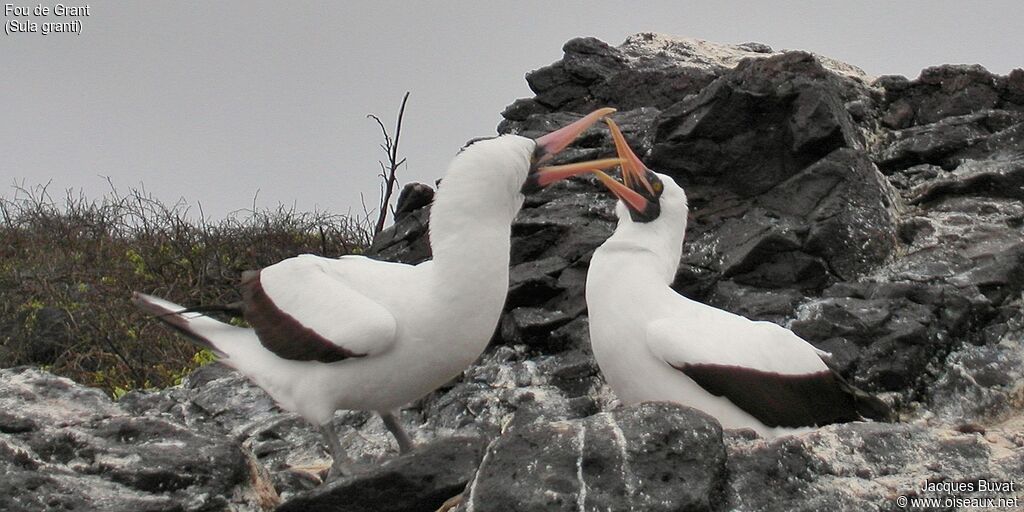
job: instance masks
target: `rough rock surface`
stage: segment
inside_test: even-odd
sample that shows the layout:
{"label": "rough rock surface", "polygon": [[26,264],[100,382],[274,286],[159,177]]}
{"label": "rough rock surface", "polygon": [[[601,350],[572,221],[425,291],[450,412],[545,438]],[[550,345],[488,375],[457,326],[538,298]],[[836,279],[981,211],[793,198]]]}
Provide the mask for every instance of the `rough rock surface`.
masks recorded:
{"label": "rough rock surface", "polygon": [[474,511],[643,510],[647,511],[712,510],[725,479],[725,452],[720,424],[704,413],[674,404],[653,402],[594,415],[579,420],[551,422],[511,430],[493,443],[467,491],[463,509]]}
{"label": "rough rock surface", "polygon": [[12,511],[67,510],[156,511],[170,510],[193,511],[213,511],[229,508],[259,510],[277,496],[263,494],[259,475],[237,442],[215,429],[199,425],[190,428],[163,415],[132,415],[101,392],[35,369],[15,368],[0,371],[0,510]]}
{"label": "rough rock surface", "polygon": [[[1024,472],[1024,454],[1016,444],[1009,443],[1014,449],[1005,449],[1006,438],[905,424],[854,423],[829,426],[804,435],[784,437],[768,443],[761,440],[746,441],[735,439],[727,443],[729,480],[723,509],[751,511],[809,511],[824,510],[847,511],[919,509],[938,510],[961,510],[982,509],[1013,510],[1024,504],[1024,491],[1020,485]],[[973,492],[920,491],[925,482],[972,482]],[[970,507],[940,503],[948,498],[969,499],[1003,499],[1002,506]],[[939,505],[900,506],[899,496],[941,500]],[[1015,482],[1014,490],[990,491],[980,490],[979,482]],[[1018,430],[1015,442],[1021,442]]]}
{"label": "rough rock surface", "polygon": [[283,504],[277,510],[281,512],[326,512],[340,510],[351,512],[433,512],[453,496],[460,494],[475,474],[487,443],[480,437],[462,437],[456,436],[443,439],[425,446],[417,453],[386,461],[379,466],[349,477],[332,481]]}
{"label": "rough rock surface", "polygon": [[[391,511],[417,504],[467,510],[734,510],[900,510],[899,497],[1019,498],[1024,506],[1024,169],[1024,70],[998,77],[977,66],[948,65],[928,68],[917,79],[890,76],[873,79],[852,66],[800,51],[775,52],[757,42],[733,46],[640,33],[617,48],[588,37],[567,42],[563,59],[526,76],[536,97],[518,100],[506,108],[499,132],[537,136],[600,106],[618,107],[615,118],[642,159],[682,184],[690,197],[691,214],[684,254],[673,286],[682,294],[752,318],[778,322],[833,355],[829,363],[858,386],[880,394],[900,412],[902,423],[837,425],[768,442],[747,432],[724,432],[699,412],[662,404],[620,408],[591,357],[583,292],[590,256],[616,226],[611,199],[591,177],[569,180],[528,198],[514,228],[507,308],[488,351],[461,376],[402,412],[420,449],[402,458],[376,415],[357,412],[339,413],[333,420],[360,473],[318,488],[329,458],[318,433],[293,414],[282,413],[262,391],[218,364],[202,368],[175,389],[130,393],[117,402],[36,370],[5,370],[0,379],[0,509],[29,510],[64,507],[86,510],[90,499],[109,510],[246,510],[273,507],[330,511],[340,500]],[[411,185],[404,194],[395,224],[375,239],[371,252],[384,259],[414,263],[428,259],[429,186]],[[591,129],[563,154],[562,161],[611,155],[614,149],[606,130]],[[918,490],[924,482],[974,482],[1015,482],[1015,490],[953,494]],[[217,464],[199,463],[195,448]]]}

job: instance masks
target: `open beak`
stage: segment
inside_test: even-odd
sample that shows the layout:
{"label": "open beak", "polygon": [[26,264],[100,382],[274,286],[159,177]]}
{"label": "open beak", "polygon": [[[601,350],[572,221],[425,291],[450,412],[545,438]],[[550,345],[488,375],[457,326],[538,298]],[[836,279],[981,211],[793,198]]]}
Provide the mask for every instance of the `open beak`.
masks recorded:
{"label": "open beak", "polygon": [[609,118],[605,118],[604,121],[609,126],[616,148],[618,156],[623,160],[622,169],[623,181],[625,185],[631,188],[635,188],[639,185],[643,185],[652,196],[655,194],[652,186],[646,176],[646,167],[628,145],[621,131],[615,122]]}
{"label": "open beak", "polygon": [[653,188],[646,177],[646,167],[629,147],[616,123],[608,118],[603,119],[609,127],[613,138],[622,168],[623,184],[598,169],[593,171],[596,177],[617,197],[625,203],[632,209],[638,212],[645,212],[649,206],[649,201],[634,189],[640,186],[644,186],[654,196]]}
{"label": "open beak", "polygon": [[533,183],[539,187],[543,188],[557,181],[588,172],[600,172],[600,170],[612,168],[621,165],[625,165],[623,160],[619,158],[608,158],[602,159],[555,166],[539,167],[531,177]]}
{"label": "open beak", "polygon": [[617,197],[624,202],[635,211],[642,212],[648,208],[648,200],[630,188],[624,185],[605,173],[599,170],[592,171],[599,180]]}
{"label": "open beak", "polygon": [[623,164],[619,158],[611,158],[554,166],[541,166],[546,162],[550,161],[556,154],[563,150],[588,128],[604,117],[614,112],[615,108],[601,108],[564,127],[542,136],[536,139],[537,148],[535,161],[528,177],[522,188],[523,193],[530,193],[535,192],[557,181],[588,172],[611,168]]}
{"label": "open beak", "polygon": [[564,127],[540,137],[536,141],[538,148],[538,154],[535,165],[539,165],[548,161],[564,149],[588,128],[604,117],[615,112],[614,108],[606,107],[594,111],[580,119]]}

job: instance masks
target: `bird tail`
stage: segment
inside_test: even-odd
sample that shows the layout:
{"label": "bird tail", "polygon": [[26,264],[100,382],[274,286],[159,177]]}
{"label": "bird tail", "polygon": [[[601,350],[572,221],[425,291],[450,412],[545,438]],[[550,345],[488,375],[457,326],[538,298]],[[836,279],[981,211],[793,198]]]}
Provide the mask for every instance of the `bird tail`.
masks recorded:
{"label": "bird tail", "polygon": [[833,372],[841,388],[852,397],[856,411],[863,418],[883,422],[894,422],[898,419],[890,406],[876,396],[866,392],[854,386],[844,379],[837,372]]}
{"label": "bird tail", "polygon": [[227,357],[225,351],[219,347],[215,339],[230,331],[241,329],[199,313],[205,311],[220,311],[226,308],[187,308],[155,296],[134,292],[131,300],[140,310],[153,316],[168,326],[174,329],[195,344],[213,352],[222,359]]}

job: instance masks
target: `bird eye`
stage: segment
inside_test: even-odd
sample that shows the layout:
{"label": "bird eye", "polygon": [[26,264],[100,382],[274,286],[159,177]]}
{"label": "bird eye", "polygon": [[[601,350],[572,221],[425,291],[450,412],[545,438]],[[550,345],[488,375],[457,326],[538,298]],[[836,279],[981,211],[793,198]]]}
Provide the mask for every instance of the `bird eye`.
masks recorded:
{"label": "bird eye", "polygon": [[663,190],[663,184],[659,181],[652,183],[653,190],[657,193],[661,193]]}

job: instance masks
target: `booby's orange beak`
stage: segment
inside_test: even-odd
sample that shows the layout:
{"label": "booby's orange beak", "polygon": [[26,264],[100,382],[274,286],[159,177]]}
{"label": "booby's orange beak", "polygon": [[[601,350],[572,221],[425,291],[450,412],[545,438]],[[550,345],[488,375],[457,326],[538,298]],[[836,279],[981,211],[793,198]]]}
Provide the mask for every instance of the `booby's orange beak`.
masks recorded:
{"label": "booby's orange beak", "polygon": [[641,212],[646,210],[648,206],[648,201],[642,196],[628,187],[622,184],[607,174],[599,170],[592,171],[599,180],[617,197],[628,205],[633,209]]}
{"label": "booby's orange beak", "polygon": [[563,179],[589,172],[610,168],[623,164],[619,158],[611,158],[554,166],[541,166],[546,162],[550,161],[556,154],[563,150],[588,128],[604,117],[614,112],[615,108],[601,108],[566,126],[536,139],[536,147],[533,164],[529,175],[522,188],[523,193],[531,193]]}
{"label": "booby's orange beak", "polygon": [[607,158],[605,159],[594,160],[562,165],[541,167],[537,169],[531,177],[534,184],[542,188],[561,180],[588,172],[600,172],[600,170],[612,168],[621,165],[625,165],[623,160],[619,158]]}
{"label": "booby's orange beak", "polygon": [[588,128],[606,116],[616,112],[614,108],[606,107],[594,111],[580,119],[566,126],[536,139],[537,149],[534,165],[539,165],[548,161],[563,150]]}
{"label": "booby's orange beak", "polygon": [[616,123],[611,118],[605,118],[604,121],[609,127],[615,144],[618,156],[623,160],[622,169],[623,181],[625,185],[631,188],[635,188],[634,183],[642,184],[651,195],[655,195],[655,191],[646,176],[646,167],[628,145],[621,131]]}
{"label": "booby's orange beak", "polygon": [[628,145],[617,124],[609,118],[604,118],[605,123],[609,126],[621,164],[624,185],[600,170],[593,171],[597,178],[616,196],[636,212],[646,212],[650,205],[648,199],[635,190],[642,186],[652,197],[656,195],[652,186],[645,176],[647,169]]}

